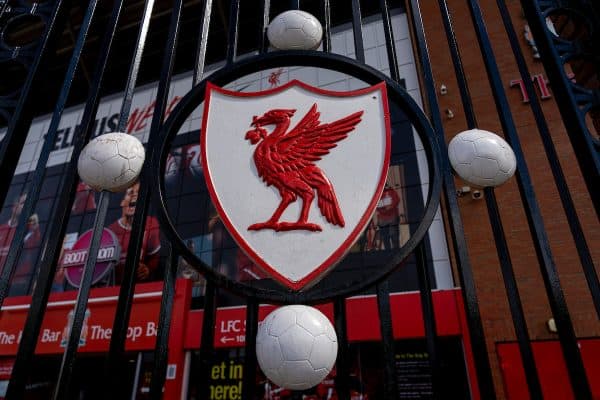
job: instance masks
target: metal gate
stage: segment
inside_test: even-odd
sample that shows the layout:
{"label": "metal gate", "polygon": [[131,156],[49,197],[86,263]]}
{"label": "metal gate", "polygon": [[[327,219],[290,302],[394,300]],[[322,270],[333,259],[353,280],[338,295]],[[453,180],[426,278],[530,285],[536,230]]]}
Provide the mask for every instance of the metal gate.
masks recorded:
{"label": "metal gate", "polygon": [[[453,177],[447,156],[444,126],[433,71],[421,7],[431,7],[433,3],[415,0],[367,2],[334,0],[274,2],[214,1],[159,1],[91,0],[72,5],[68,0],[43,1],[3,0],[0,12],[1,39],[0,62],[4,63],[3,92],[0,98],[0,113],[7,128],[0,147],[0,202],[5,204],[31,122],[42,104],[54,110],[36,166],[27,181],[26,198],[0,278],[0,305],[6,300],[27,232],[28,217],[34,213],[42,190],[48,161],[56,141],[59,123],[70,96],[85,96],[85,108],[73,140],[73,150],[41,245],[31,302],[6,395],[9,400],[23,398],[62,246],[78,185],[77,157],[92,135],[100,99],[107,86],[125,91],[114,131],[126,131],[136,83],[150,59],[160,66],[160,75],[132,230],[116,310],[109,351],[99,381],[105,382],[96,398],[131,397],[131,382],[124,382],[125,343],[135,288],[135,266],[139,264],[145,223],[152,200],[161,214],[161,224],[170,225],[164,193],[163,173],[167,149],[186,116],[202,99],[207,80],[225,84],[249,73],[280,66],[317,66],[345,73],[370,84],[384,80],[398,102],[405,93],[394,41],[393,12],[399,10],[407,15],[428,121],[420,121],[420,134],[428,155],[430,188],[423,214],[424,225],[413,232],[414,237],[391,258],[382,271],[351,290],[342,285],[330,291],[316,288],[300,294],[278,290],[255,289],[232,281],[200,265],[207,277],[200,351],[201,368],[196,380],[201,399],[206,397],[209,361],[214,353],[214,326],[219,292],[230,291],[244,297],[247,309],[244,367],[243,398],[254,399],[255,352],[259,303],[333,303],[339,346],[336,387],[339,399],[350,399],[345,299],[368,288],[376,292],[385,368],[385,399],[400,398],[395,367],[390,295],[387,278],[397,264],[411,254],[415,259],[434,398],[454,398],[440,391],[440,362],[432,293],[432,271],[428,266],[424,235],[441,199],[447,232],[461,289],[476,374],[469,384],[485,399],[497,398],[476,290]],[[473,30],[505,138],[516,152],[518,189],[575,398],[592,399],[592,393],[538,203],[539,193],[535,193],[486,26],[505,30],[542,142],[577,251],[572,261],[579,264],[589,287],[597,318],[600,314],[600,287],[592,255],[538,98],[506,2],[497,0],[495,7],[502,21],[485,19],[478,0],[438,1],[441,29],[448,42],[443,44],[450,56],[468,128],[477,128],[477,120],[456,31]],[[600,16],[593,1],[521,0],[521,4],[549,79],[591,201],[596,218],[599,206],[598,180],[600,169],[598,132],[591,132],[586,115],[598,126],[600,99],[597,83]],[[485,188],[484,195],[528,387],[531,398],[544,398],[514,272],[509,248],[493,188]],[[72,380],[100,239],[111,195],[103,191],[98,202],[90,248],[54,392],[54,399],[72,398],[77,383]],[[168,228],[162,295],[149,398],[161,398],[167,370],[168,338],[172,317],[176,268],[180,254],[195,262],[174,228]],[[306,9],[315,14],[324,27],[322,51],[269,51],[265,30],[270,20],[284,9]],[[191,42],[196,49],[192,62],[194,87],[168,119],[164,119],[178,44]],[[363,24],[368,13],[383,21],[389,77],[374,73],[366,64]],[[353,33],[354,58],[341,57],[332,53],[332,32],[336,22],[347,17]],[[59,91],[53,94],[45,80],[58,57],[68,58]],[[138,33],[129,53],[116,52],[115,36],[124,25]],[[591,70],[588,88],[570,81],[563,63],[580,59],[585,61],[571,65],[575,73]],[[208,57],[225,59],[216,71],[205,75],[206,53],[212,39],[223,45]],[[453,21],[453,7],[468,7],[470,21]],[[59,47],[63,31],[71,33],[72,45]],[[71,26],[72,14],[80,13],[80,26]],[[94,52],[93,67],[85,59],[86,52]],[[111,65],[125,61],[127,68],[112,69]],[[127,70],[118,80],[108,75]],[[161,36],[160,48],[151,40]],[[87,82],[87,90],[82,91],[81,80]],[[79,82],[79,93],[70,93]]]}

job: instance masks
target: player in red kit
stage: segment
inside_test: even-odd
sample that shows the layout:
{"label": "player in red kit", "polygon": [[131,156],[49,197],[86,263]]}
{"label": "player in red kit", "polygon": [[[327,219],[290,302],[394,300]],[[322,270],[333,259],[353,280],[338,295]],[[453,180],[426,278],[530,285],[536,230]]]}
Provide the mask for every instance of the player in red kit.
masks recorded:
{"label": "player in red kit", "polygon": [[[120,204],[122,209],[122,216],[108,227],[114,234],[118,240],[121,247],[121,251],[119,263],[115,266],[115,283],[120,284],[122,280],[132,226],[139,189],[139,182],[127,189]],[[147,281],[151,279],[153,272],[157,269],[159,262],[159,251],[161,247],[160,241],[159,224],[155,217],[148,216],[146,220],[146,224],[141,251],[140,260],[136,271],[137,281]]]}
{"label": "player in red kit", "polygon": [[[28,194],[21,194],[14,202],[12,207],[10,219],[5,223],[0,225],[0,266],[3,266],[16,230],[20,215]],[[37,214],[32,214],[27,223],[27,231],[23,240],[22,248],[26,250],[35,248],[40,244],[41,237]],[[21,257],[19,267],[24,270],[30,270],[31,260],[24,260],[30,252],[26,251]]]}
{"label": "player in red kit", "polygon": [[94,211],[96,208],[96,204],[94,194],[94,192],[91,187],[82,181],[80,181],[77,187],[76,195],[74,201],[72,208],[72,214],[76,215],[81,214],[85,212]]}
{"label": "player in red kit", "polygon": [[399,244],[399,227],[400,217],[399,208],[400,198],[394,189],[387,183],[379,201],[376,210],[377,224],[379,228],[380,237],[386,250],[398,248]]}

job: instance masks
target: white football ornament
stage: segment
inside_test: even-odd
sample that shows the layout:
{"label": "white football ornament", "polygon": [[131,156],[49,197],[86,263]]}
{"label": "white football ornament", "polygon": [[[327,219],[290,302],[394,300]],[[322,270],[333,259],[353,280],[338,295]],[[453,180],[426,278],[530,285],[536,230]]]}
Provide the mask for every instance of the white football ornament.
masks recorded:
{"label": "white football ornament", "polygon": [[292,390],[304,390],[317,385],[330,373],[337,357],[337,337],[334,329],[328,318],[315,308],[301,305],[292,305],[278,308],[269,314],[259,326],[256,343],[256,350],[259,366],[268,379],[280,387]]}
{"label": "white football ornament", "polygon": [[502,184],[512,177],[516,169],[516,157],[510,145],[501,137],[491,132],[479,129],[471,129],[457,134],[450,142],[448,146],[448,154],[451,166],[462,179],[475,186],[482,187],[495,187]]}
{"label": "white football ornament", "polygon": [[91,187],[98,191],[107,190],[113,192],[123,191],[129,187],[137,180],[145,159],[145,151],[141,142],[133,136],[126,133],[114,132],[101,135],[89,142],[82,151],[78,160],[78,172],[81,179]]}
{"label": "white football ornament", "polygon": [[322,40],[323,30],[319,20],[311,14],[300,10],[289,10],[280,14],[272,20],[267,29],[267,34],[269,41],[274,48],[281,50],[314,50],[318,48]]}

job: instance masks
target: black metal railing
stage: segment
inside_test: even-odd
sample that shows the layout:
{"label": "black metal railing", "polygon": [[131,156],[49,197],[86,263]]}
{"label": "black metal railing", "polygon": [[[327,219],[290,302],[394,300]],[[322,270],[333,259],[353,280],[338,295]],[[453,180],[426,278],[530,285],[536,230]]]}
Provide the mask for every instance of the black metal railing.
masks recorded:
{"label": "black metal railing", "polygon": [[[62,187],[42,242],[36,282],[6,396],[9,400],[23,398],[58,263],[78,181],[76,166],[78,155],[90,139],[108,67],[113,57],[131,57],[117,129],[125,130],[150,30],[154,0],[146,0],[133,55],[111,54],[125,1],[114,0],[100,47],[69,164],[62,179]],[[462,293],[476,375],[470,382],[484,400],[497,397],[482,320],[472,263],[470,259],[453,177],[446,152],[444,125],[441,118],[428,46],[428,39],[419,0],[410,0],[399,5],[408,15],[423,85],[422,90],[435,136],[429,150],[441,154],[439,169],[432,158],[430,172],[444,185],[441,193],[431,189],[429,195],[443,194],[443,211]],[[551,310],[557,324],[560,343],[576,399],[593,398],[537,198],[510,108],[480,6],[476,0],[466,1],[503,132],[516,154],[519,192]],[[152,201],[165,208],[164,200],[153,190],[162,149],[161,144],[167,137],[165,115],[175,62],[185,0],[174,0],[163,56],[144,166],[123,276],[102,378],[106,383],[100,398],[130,396],[130,383],[124,381],[125,345],[136,284],[135,270],[138,265],[149,208]],[[557,5],[550,1],[521,1],[533,32],[553,88],[590,197],[597,213],[600,164],[597,139],[591,135],[584,119],[584,111],[565,72],[543,14]],[[15,98],[0,100],[0,108],[12,107],[5,134],[0,145],[0,202],[5,203],[36,107],[37,87],[45,72],[70,9],[69,1],[57,0],[45,8],[48,13],[44,34],[31,56],[27,79]],[[88,0],[35,171],[27,184],[27,196],[0,279],[0,306],[6,300],[25,237],[28,218],[35,210],[58,129],[86,46],[88,32],[98,14],[98,0]],[[520,73],[526,89],[545,152],[594,305],[600,316],[600,287],[588,243],[533,86],[505,3],[496,1]],[[485,200],[530,396],[535,399],[544,397],[514,270],[509,247],[493,189],[485,189]],[[70,330],[54,392],[54,399],[68,398],[73,394],[73,370],[90,290],[92,272],[111,194],[101,193],[92,240]],[[175,289],[175,272],[180,254],[176,244],[169,242],[165,250],[162,297],[149,398],[161,399],[167,367],[168,343]],[[448,398],[440,391],[440,362],[431,277],[423,240],[414,250],[431,379],[433,398]],[[388,278],[382,274],[382,279],[372,285],[377,297],[385,380],[385,398],[399,398]],[[202,363],[194,386],[201,399],[208,393],[209,360],[214,356],[214,329],[220,292],[237,288],[211,278],[206,285],[200,351]],[[350,399],[350,378],[346,299],[351,294],[341,291],[329,297],[316,290],[315,302],[332,301],[339,346],[336,388],[339,399]],[[478,127],[452,19],[452,11],[445,0],[437,1],[468,127]],[[259,305],[264,298],[249,295],[245,297],[246,323],[243,398],[254,399],[256,363],[255,352]],[[220,79],[245,61],[238,60],[240,21],[247,17],[241,11],[240,0],[231,0],[228,5],[218,3],[229,12],[226,19],[225,66],[214,74]],[[215,12],[212,0],[202,0],[193,76],[193,86],[204,83],[207,49]],[[386,0],[380,0],[377,16],[383,23],[391,85],[401,86],[402,81],[392,28],[391,7]],[[349,68],[356,72],[366,63],[361,1],[350,2],[355,58]],[[324,34],[322,55],[325,64],[339,62],[332,54],[332,0],[319,1]],[[265,33],[271,13],[269,0],[258,2],[261,9],[255,53],[268,62],[268,45]],[[0,19],[20,8],[9,9],[9,2],[0,2]],[[289,7],[302,9],[302,1],[291,1]],[[280,303],[292,302],[297,296],[280,297]],[[0,57],[13,57],[4,49]]]}

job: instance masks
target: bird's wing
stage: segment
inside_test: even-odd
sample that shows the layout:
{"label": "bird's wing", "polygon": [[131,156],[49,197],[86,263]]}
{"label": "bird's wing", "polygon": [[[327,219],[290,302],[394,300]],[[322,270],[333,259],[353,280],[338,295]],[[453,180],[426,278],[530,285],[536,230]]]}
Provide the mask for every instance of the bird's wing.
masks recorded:
{"label": "bird's wing", "polygon": [[317,110],[315,103],[303,118],[295,127],[273,144],[272,158],[286,171],[296,171],[314,163],[329,153],[330,149],[336,147],[337,143],[347,137],[349,132],[355,129],[356,125],[361,121],[363,111],[359,111],[331,123],[325,124],[321,124],[319,120],[320,114]]}

